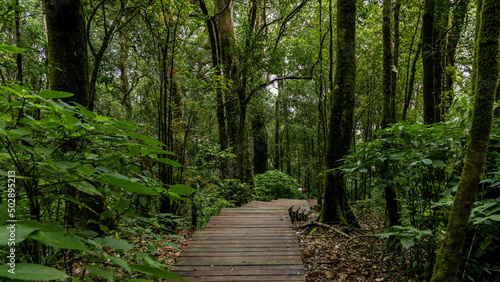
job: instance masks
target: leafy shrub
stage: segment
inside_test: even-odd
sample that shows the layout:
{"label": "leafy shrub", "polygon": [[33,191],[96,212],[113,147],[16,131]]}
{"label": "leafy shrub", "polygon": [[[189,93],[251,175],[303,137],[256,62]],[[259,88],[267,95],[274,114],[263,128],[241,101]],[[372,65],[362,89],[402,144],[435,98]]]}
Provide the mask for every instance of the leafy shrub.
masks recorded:
{"label": "leafy shrub", "polygon": [[[185,185],[173,185],[168,189],[151,177],[151,173],[135,164],[142,160],[175,164],[172,160],[158,156],[172,153],[162,150],[163,144],[149,137],[135,133],[141,129],[138,124],[97,115],[78,104],[71,106],[58,99],[73,96],[69,93],[47,90],[36,93],[24,87],[15,84],[0,87],[0,176],[16,175],[16,186],[9,193],[10,202],[0,201],[0,252],[10,251],[12,243],[8,242],[7,220],[17,219],[15,245],[20,254],[16,259],[15,276],[8,271],[10,267],[6,263],[6,256],[0,259],[0,279],[49,280],[76,278],[72,272],[72,263],[79,263],[86,271],[77,276],[89,282],[90,277],[84,277],[87,272],[95,279],[99,277],[112,281],[117,278],[159,277],[182,280],[179,276],[163,269],[164,265],[151,258],[155,253],[137,255],[133,245],[122,239],[123,235],[139,235],[150,233],[151,227],[144,224],[145,230],[131,229],[139,221],[145,221],[132,212],[134,208],[131,199],[138,195],[150,197],[164,195],[174,200],[180,200],[195,190]],[[8,214],[8,205],[15,198],[16,213]],[[127,260],[113,256],[109,251],[124,254]],[[58,265],[65,268],[65,272],[44,265]],[[107,225],[109,218],[117,224]],[[90,228],[88,223],[94,223],[96,229]]]}
{"label": "leafy shrub", "polygon": [[280,198],[299,199],[304,197],[298,189],[299,188],[299,184],[295,179],[288,175],[280,171],[276,170],[272,170],[255,176],[256,191],[257,195],[257,199],[267,201]]}

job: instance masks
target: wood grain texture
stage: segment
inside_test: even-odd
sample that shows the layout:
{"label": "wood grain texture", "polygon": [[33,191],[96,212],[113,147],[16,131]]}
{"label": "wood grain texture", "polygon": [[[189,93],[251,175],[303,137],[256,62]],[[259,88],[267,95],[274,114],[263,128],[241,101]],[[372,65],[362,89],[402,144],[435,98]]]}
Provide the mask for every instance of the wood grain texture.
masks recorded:
{"label": "wood grain texture", "polygon": [[213,216],[209,222],[205,230],[196,232],[188,246],[176,263],[176,267],[173,271],[181,276],[187,281],[306,281],[296,234],[288,215],[288,208],[292,206],[296,209],[310,209],[308,201],[304,200],[297,200],[279,199],[271,203],[267,202],[253,201],[240,208],[231,209],[227,208],[223,209],[218,216]]}

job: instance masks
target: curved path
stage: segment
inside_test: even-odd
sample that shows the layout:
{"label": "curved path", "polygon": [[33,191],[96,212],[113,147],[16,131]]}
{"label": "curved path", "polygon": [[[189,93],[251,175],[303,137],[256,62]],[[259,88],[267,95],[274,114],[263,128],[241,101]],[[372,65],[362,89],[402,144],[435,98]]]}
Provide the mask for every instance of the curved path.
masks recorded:
{"label": "curved path", "polygon": [[223,208],[218,216],[213,216],[209,222],[205,230],[196,232],[188,246],[177,262],[174,272],[180,275],[187,281],[306,281],[296,234],[292,227],[288,212],[288,207],[293,206],[308,210],[310,206],[306,200],[291,200],[279,199],[271,203],[265,202],[253,201],[240,208]]}

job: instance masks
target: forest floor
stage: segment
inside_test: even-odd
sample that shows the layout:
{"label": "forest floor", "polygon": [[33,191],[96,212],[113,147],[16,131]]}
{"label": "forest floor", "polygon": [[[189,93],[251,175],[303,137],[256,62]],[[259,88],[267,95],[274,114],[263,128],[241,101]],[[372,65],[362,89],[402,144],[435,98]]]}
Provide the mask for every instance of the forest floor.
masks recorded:
{"label": "forest floor", "polygon": [[387,250],[385,239],[376,234],[382,229],[383,223],[372,213],[357,211],[357,216],[362,229],[350,230],[344,227],[334,225],[330,226],[340,231],[351,234],[347,237],[327,228],[313,225],[303,228],[303,226],[312,222],[317,218],[318,214],[313,209],[307,221],[299,221],[294,223],[294,228],[297,229],[302,258],[306,272],[307,281],[329,281],[413,281],[419,281],[423,280],[417,275],[407,273],[407,265],[397,261],[404,260],[404,252],[400,251],[396,254]]}
{"label": "forest floor", "polygon": [[[388,251],[385,244],[386,240],[377,234],[382,229],[383,223],[378,216],[370,212],[356,211],[362,229],[349,230],[345,227],[332,225],[336,230],[351,234],[347,237],[327,228],[313,225],[304,228],[300,227],[315,221],[319,213],[312,210],[307,221],[297,221],[293,225],[297,232],[303,261],[306,272],[307,281],[316,282],[329,281],[377,281],[422,281],[423,279],[416,274],[408,273],[408,266],[404,261],[404,252],[400,251],[395,253]],[[174,238],[166,237],[165,240],[179,245],[180,251],[170,247],[158,248],[156,254],[160,262],[173,265],[186,247],[193,233],[189,231],[180,231],[181,238]]]}

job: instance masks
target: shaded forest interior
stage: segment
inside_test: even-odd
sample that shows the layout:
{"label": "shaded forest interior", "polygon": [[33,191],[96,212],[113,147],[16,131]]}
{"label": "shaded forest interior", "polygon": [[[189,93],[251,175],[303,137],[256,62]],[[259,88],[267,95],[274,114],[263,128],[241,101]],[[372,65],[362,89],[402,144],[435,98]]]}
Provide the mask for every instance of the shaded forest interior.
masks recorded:
{"label": "shaded forest interior", "polygon": [[[254,200],[268,202],[278,199],[317,199],[316,213],[299,232],[308,281],[354,280],[399,281],[500,281],[499,249],[500,245],[500,0],[127,0],[9,0],[0,2],[0,225],[0,279],[87,281],[156,281],[162,279],[184,280],[170,269],[193,230],[201,230],[222,208],[239,207]],[[367,270],[372,262],[379,270],[356,277],[344,256],[355,254]],[[343,251],[335,255],[337,242]]]}

